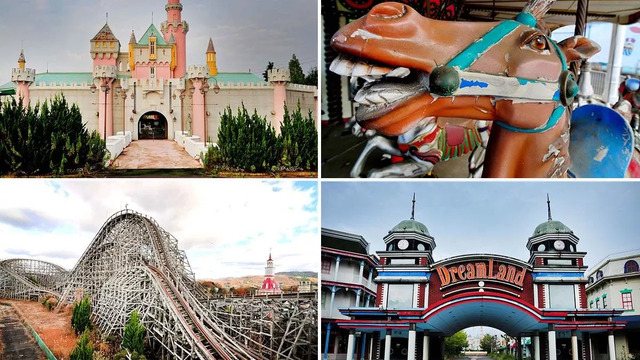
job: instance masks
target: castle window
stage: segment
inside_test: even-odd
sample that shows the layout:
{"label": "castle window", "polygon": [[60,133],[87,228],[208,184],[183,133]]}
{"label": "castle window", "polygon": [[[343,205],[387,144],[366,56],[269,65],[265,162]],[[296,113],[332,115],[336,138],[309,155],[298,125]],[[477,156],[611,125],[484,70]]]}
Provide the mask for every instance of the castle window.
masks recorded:
{"label": "castle window", "polygon": [[622,298],[622,307],[625,309],[623,310],[629,311],[633,310],[633,306],[632,297],[631,291],[627,292],[625,292],[621,294]]}
{"label": "castle window", "polygon": [[110,43],[110,47],[114,47],[114,41],[111,41]]}
{"label": "castle window", "polygon": [[166,51],[164,48],[162,51],[163,56],[164,55],[166,55]]}
{"label": "castle window", "polygon": [[104,48],[108,47],[106,45],[106,41],[103,41],[102,43],[102,47],[106,47]]}
{"label": "castle window", "polygon": [[633,260],[630,260],[626,262],[624,266],[624,273],[638,272],[639,270],[639,266],[637,262]]}
{"label": "castle window", "polygon": [[151,78],[155,78],[155,67],[150,67],[150,76]]}
{"label": "castle window", "polygon": [[95,47],[98,48],[100,47],[100,42],[95,41],[97,42],[95,42]]}

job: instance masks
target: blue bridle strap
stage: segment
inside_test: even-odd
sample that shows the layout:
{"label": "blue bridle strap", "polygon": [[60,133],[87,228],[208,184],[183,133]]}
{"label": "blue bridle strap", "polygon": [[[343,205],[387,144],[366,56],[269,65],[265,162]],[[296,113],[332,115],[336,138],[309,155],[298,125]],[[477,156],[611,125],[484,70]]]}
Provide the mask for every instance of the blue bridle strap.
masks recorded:
{"label": "blue bridle strap", "polygon": [[[516,21],[512,20],[507,20],[503,21],[489,31],[449,61],[445,66],[453,68],[457,70],[459,74],[466,73],[468,68],[493,46],[498,43],[506,36],[512,33],[518,26],[523,25],[529,26],[535,28],[536,20],[531,14],[525,13],[521,13],[516,17]],[[510,131],[526,133],[538,133],[546,131],[556,125],[565,111],[565,107],[561,104],[557,104],[559,105],[554,109],[546,123],[539,128],[527,129],[520,128],[497,121],[496,124]],[[563,72],[567,70],[566,59],[564,55],[556,43],[547,37],[547,42],[551,44],[561,61]],[[559,102],[559,95],[562,90],[563,84],[558,84],[558,90],[549,101]],[[546,84],[547,82],[537,80],[521,79],[521,84],[523,87],[527,83],[535,83]],[[483,76],[493,76],[488,74],[483,74]]]}

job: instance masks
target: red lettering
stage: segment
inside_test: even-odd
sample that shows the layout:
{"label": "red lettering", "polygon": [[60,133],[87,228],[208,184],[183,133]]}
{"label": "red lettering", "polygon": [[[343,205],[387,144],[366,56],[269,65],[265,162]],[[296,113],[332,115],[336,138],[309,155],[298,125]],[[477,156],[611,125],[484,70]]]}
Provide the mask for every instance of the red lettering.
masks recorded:
{"label": "red lettering", "polygon": [[475,264],[476,270],[476,278],[479,279],[483,279],[487,277],[487,273],[486,264],[482,263],[477,263]]}
{"label": "red lettering", "polygon": [[463,265],[459,265],[458,268],[458,275],[461,281],[462,280],[466,280],[466,277],[464,273],[465,271],[465,266]]}
{"label": "red lettering", "polygon": [[488,276],[489,279],[493,279],[496,277],[493,274],[493,259],[489,259]]}
{"label": "red lettering", "polygon": [[514,281],[515,273],[516,268],[510,265],[507,268],[507,273],[505,279],[505,281],[512,282]]}
{"label": "red lettering", "polygon": [[437,270],[440,279],[441,285],[441,286],[445,286],[449,284],[450,282],[450,277],[448,272],[445,267],[441,266],[438,266],[436,270]]}
{"label": "red lettering", "polygon": [[468,280],[472,280],[475,279],[475,269],[473,265],[469,263],[469,264],[466,265],[466,269],[467,273],[466,276]]}
{"label": "red lettering", "polygon": [[498,268],[498,273],[496,277],[497,279],[501,280],[505,280],[506,272],[506,266],[501,264]]}
{"label": "red lettering", "polygon": [[524,278],[526,273],[526,268],[523,267],[521,271],[517,274],[515,276],[514,280],[514,284],[519,286],[522,287],[523,285]]}
{"label": "red lettering", "polygon": [[451,279],[452,283],[458,282],[455,276],[455,275],[457,272],[457,268],[455,267],[451,267],[448,269],[451,276]]}

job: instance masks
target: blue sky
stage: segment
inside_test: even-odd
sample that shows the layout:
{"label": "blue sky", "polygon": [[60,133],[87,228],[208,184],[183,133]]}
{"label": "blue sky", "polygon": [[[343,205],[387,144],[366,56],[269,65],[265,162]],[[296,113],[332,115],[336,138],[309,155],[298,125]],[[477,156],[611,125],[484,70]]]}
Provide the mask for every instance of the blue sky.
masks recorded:
{"label": "blue sky", "polygon": [[[161,22],[166,19],[165,0],[96,0],[92,1],[76,0],[22,0],[4,4],[0,16],[0,42],[3,50],[0,56],[0,85],[10,80],[11,68],[16,67],[21,46],[23,45],[28,67],[35,68],[38,73],[47,71],[56,72],[78,71],[90,72],[92,62],[89,52],[89,41],[105,24],[105,12],[109,13],[109,25],[121,44],[121,51],[126,51],[132,29],[139,40],[151,23],[153,11],[153,22],[159,30]],[[270,60],[278,67],[287,67],[293,53],[297,55],[306,71],[317,64],[317,53],[318,4],[316,0],[237,0],[233,1],[215,0],[183,0],[182,18],[188,22],[190,29],[187,35],[187,65],[205,65],[205,53],[209,37],[213,39],[217,54],[219,72],[249,71],[260,75]]]}
{"label": "blue sky", "polygon": [[263,274],[270,248],[273,256],[276,271],[317,271],[319,264],[319,217],[317,211],[317,181],[287,181],[187,179],[156,179],[66,180],[56,181],[41,179],[0,179],[0,259],[13,258],[33,258],[52,262],[70,270],[108,217],[126,207],[152,217],[167,231],[176,237],[180,248],[184,250],[198,279],[209,279]]}
{"label": "blue sky", "polygon": [[370,252],[382,250],[384,246],[383,238],[391,228],[402,220],[411,218],[411,196],[416,193],[415,219],[426,225],[437,244],[432,256],[437,260],[465,253],[491,253],[507,255],[527,261],[529,256],[526,244],[536,226],[547,220],[546,193],[550,194],[553,219],[563,222],[579,237],[578,251],[588,252],[584,263],[591,267],[608,254],[640,248],[640,237],[638,233],[638,207],[640,203],[640,182],[542,181],[487,181],[427,182],[423,181],[389,182],[326,182],[322,183],[322,227],[360,234],[370,243]]}

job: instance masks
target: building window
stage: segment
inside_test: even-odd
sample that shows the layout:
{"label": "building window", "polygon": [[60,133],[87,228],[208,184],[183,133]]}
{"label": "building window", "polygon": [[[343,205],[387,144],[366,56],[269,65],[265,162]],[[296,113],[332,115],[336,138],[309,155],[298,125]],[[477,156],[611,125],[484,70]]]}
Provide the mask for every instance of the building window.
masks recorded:
{"label": "building window", "polygon": [[592,309],[593,309],[594,302],[592,299],[589,303],[589,308]]}
{"label": "building window", "polygon": [[114,41],[111,41],[110,43],[110,47],[114,47]]}
{"label": "building window", "polygon": [[626,262],[624,266],[624,273],[638,272],[639,270],[639,266],[637,262],[633,260],[630,260]]}
{"label": "building window", "polygon": [[414,284],[389,284],[387,294],[387,308],[413,308],[413,296]]}
{"label": "building window", "polygon": [[150,67],[150,76],[151,78],[155,78],[155,67]]}
{"label": "building window", "polygon": [[600,307],[600,298],[596,298],[595,305],[596,303],[596,309],[599,309]]}
{"label": "building window", "polygon": [[321,309],[325,310],[326,303],[327,293],[325,292],[322,293],[321,304]]}
{"label": "building window", "polygon": [[594,279],[593,276],[590,276],[588,281],[590,285],[591,284],[594,283]]}
{"label": "building window", "polygon": [[322,261],[322,265],[321,270],[323,274],[330,274],[331,272],[331,261],[327,259],[323,259]]}
{"label": "building window", "polygon": [[596,274],[596,280],[598,280],[603,277],[603,273],[602,270],[598,270],[598,272]]}
{"label": "building window", "polygon": [[629,311],[633,310],[632,295],[630,290],[629,292],[625,292],[621,294],[622,296],[622,306],[624,310]]}
{"label": "building window", "polygon": [[605,310],[607,307],[607,296],[605,293],[602,297],[603,307]]}
{"label": "building window", "polygon": [[556,309],[576,309],[575,298],[575,293],[573,285],[549,285],[549,308]]}

